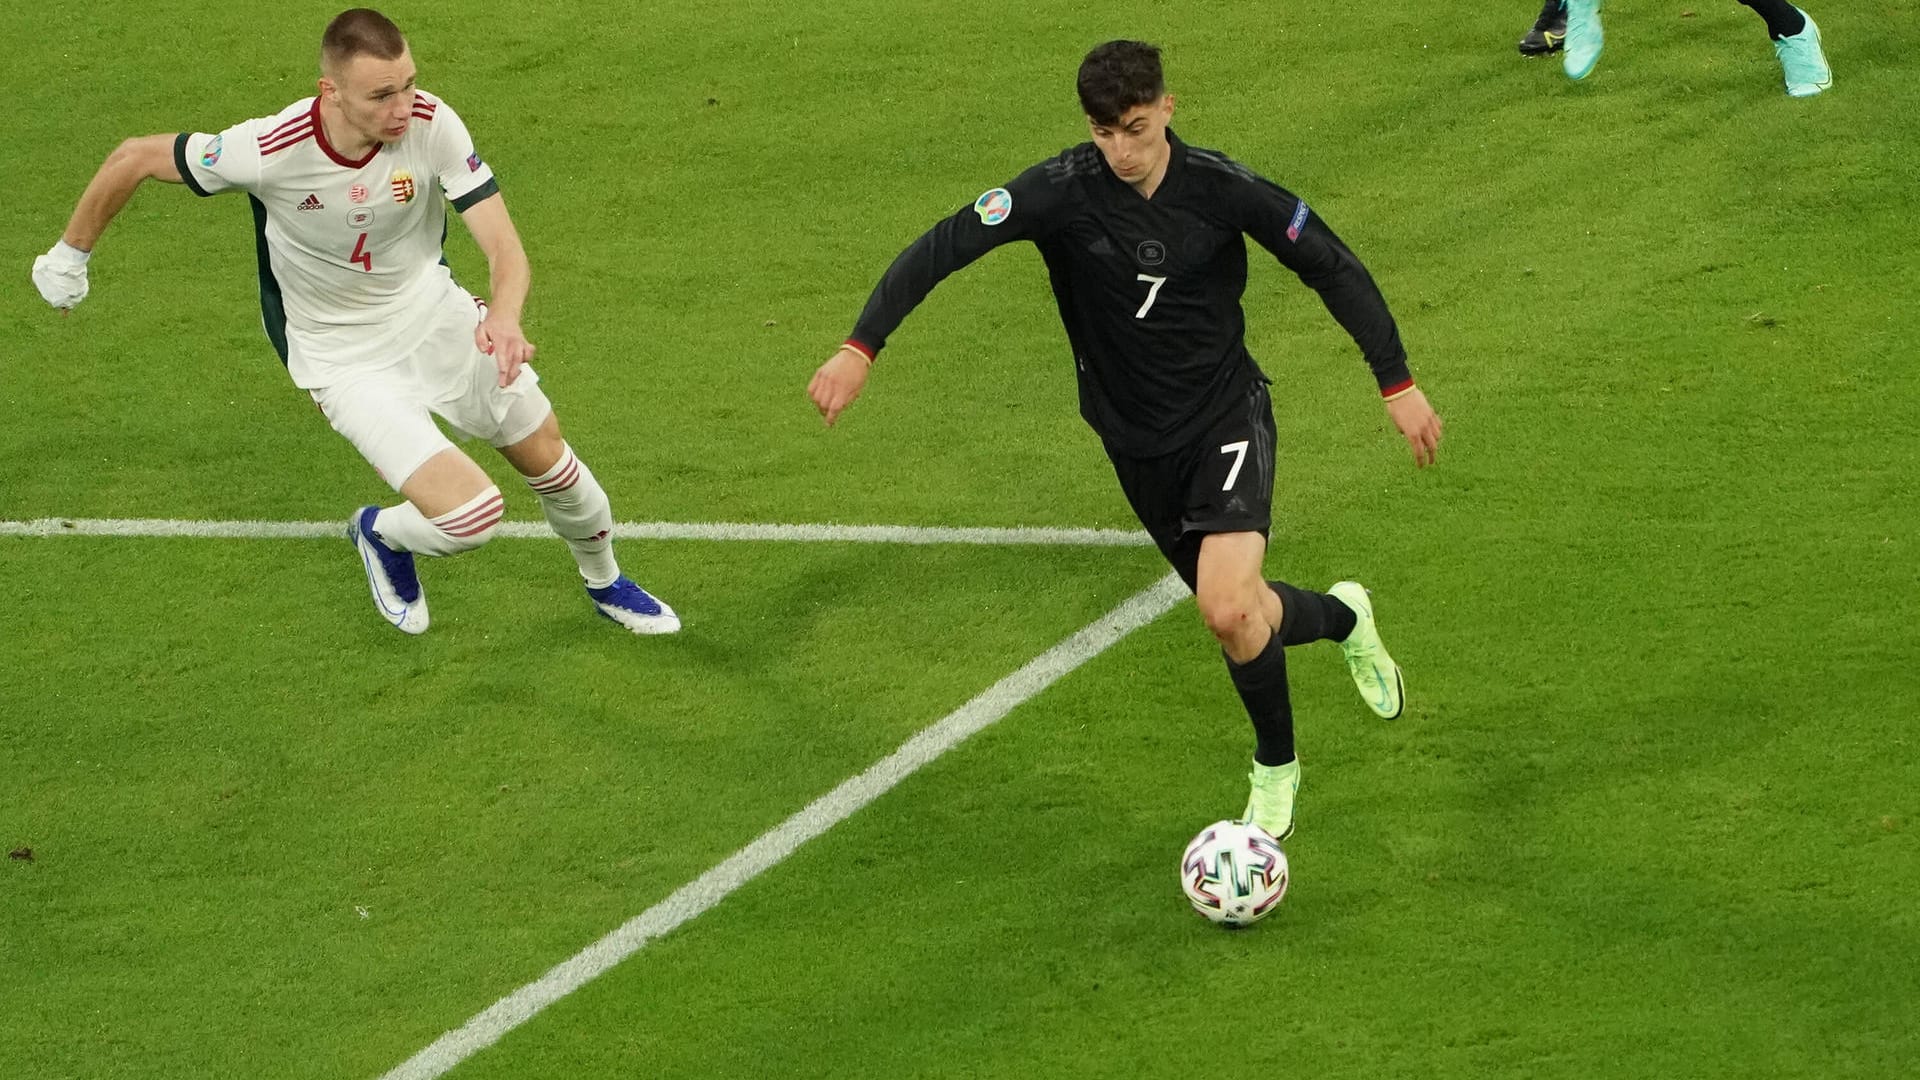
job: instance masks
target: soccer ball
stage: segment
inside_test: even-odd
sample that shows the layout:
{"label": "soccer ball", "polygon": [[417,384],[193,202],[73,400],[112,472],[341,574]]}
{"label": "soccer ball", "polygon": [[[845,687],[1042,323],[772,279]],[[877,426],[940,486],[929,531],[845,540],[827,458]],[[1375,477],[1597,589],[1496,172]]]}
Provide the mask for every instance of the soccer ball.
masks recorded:
{"label": "soccer ball", "polygon": [[1224,820],[1205,827],[1187,846],[1181,861],[1181,885],[1194,910],[1214,923],[1233,928],[1251,925],[1277,907],[1288,886],[1288,862],[1277,842],[1263,829],[1251,822]]}

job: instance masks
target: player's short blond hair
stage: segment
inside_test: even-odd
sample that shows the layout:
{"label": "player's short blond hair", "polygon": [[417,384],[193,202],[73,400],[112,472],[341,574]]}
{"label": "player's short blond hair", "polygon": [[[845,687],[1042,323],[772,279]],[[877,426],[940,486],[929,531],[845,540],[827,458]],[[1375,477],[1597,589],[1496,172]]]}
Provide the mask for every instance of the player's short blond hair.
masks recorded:
{"label": "player's short blond hair", "polygon": [[398,26],[380,12],[365,8],[354,8],[340,13],[328,25],[323,35],[321,49],[322,71],[337,72],[348,62],[360,55],[369,55],[382,60],[396,60],[407,50],[407,43]]}

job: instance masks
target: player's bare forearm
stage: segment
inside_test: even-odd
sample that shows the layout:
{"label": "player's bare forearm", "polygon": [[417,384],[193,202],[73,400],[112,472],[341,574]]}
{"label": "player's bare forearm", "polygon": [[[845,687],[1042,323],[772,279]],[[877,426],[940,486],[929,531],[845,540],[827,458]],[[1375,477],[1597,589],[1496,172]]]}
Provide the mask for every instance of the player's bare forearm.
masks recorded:
{"label": "player's bare forearm", "polygon": [[530,263],[516,239],[510,250],[489,256],[490,275],[488,304],[493,317],[508,320],[517,325],[521,320],[530,288]]}
{"label": "player's bare forearm", "polygon": [[85,189],[63,234],[64,242],[82,251],[91,251],[108,225],[126,204],[144,180],[153,179],[174,183],[183,182],[172,154],[173,135],[159,134],[125,140],[109,155]]}
{"label": "player's bare forearm", "polygon": [[489,290],[488,303],[492,317],[517,326],[521,320],[530,287],[530,263],[500,194],[496,193],[467,208],[461,215],[489,263]]}
{"label": "player's bare forearm", "polygon": [[520,323],[530,285],[530,268],[525,251],[507,213],[503,198],[496,193],[467,208],[461,215],[489,263],[489,293],[486,316],[475,330],[475,345],[497,362],[500,387],[510,386],[517,378],[521,365],[532,358],[536,348],[527,340]]}
{"label": "player's bare forearm", "polygon": [[[500,208],[501,227],[483,237],[475,233],[489,262],[489,290],[488,303],[493,318],[508,321],[516,325],[520,323],[530,289],[531,270],[528,258],[517,234]],[[498,203],[497,197],[487,203]]]}

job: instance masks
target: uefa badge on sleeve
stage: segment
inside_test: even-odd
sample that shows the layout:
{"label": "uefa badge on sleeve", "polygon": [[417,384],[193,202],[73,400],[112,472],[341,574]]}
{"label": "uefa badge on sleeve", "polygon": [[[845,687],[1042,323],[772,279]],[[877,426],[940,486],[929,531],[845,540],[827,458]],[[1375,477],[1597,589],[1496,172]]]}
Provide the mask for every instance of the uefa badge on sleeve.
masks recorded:
{"label": "uefa badge on sleeve", "polygon": [[1002,223],[1010,216],[1013,203],[1010,192],[1004,188],[996,188],[983,193],[976,201],[973,208],[985,225],[992,226]]}

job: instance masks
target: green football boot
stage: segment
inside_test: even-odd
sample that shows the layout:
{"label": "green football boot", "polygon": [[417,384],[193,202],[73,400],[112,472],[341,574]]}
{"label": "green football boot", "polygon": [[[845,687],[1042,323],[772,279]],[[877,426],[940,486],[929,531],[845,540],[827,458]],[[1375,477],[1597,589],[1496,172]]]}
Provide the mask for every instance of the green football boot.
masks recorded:
{"label": "green football boot", "polygon": [[1254,763],[1250,774],[1251,788],[1249,801],[1241,819],[1259,826],[1278,841],[1285,841],[1294,831],[1294,804],[1300,777],[1300,766],[1297,758],[1283,765],[1271,766]]}
{"label": "green football boot", "polygon": [[1401,715],[1404,707],[1404,687],[1400,669],[1384,648],[1377,629],[1368,591],[1357,582],[1343,581],[1332,586],[1328,592],[1354,611],[1356,618],[1354,630],[1341,644],[1352,677],[1361,695],[1376,714],[1385,719],[1394,719]]}

